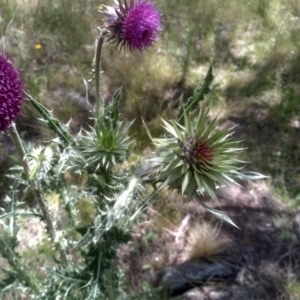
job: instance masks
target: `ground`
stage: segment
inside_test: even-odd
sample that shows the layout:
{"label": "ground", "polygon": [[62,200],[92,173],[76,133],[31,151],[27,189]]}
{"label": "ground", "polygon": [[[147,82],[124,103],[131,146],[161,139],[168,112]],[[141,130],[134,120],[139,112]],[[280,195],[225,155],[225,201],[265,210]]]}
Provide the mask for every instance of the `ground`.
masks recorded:
{"label": "ground", "polygon": [[[133,287],[139,287],[143,281],[155,281],[155,275],[166,266],[177,265],[189,259],[186,249],[188,245],[187,236],[195,223],[203,224],[207,222],[218,228],[218,239],[225,241],[219,254],[211,257],[212,260],[231,265],[236,271],[236,277],[226,281],[217,283],[213,280],[196,284],[197,288],[176,299],[213,299],[217,300],[234,299],[300,299],[299,281],[300,277],[300,258],[299,211],[292,211],[282,204],[274,195],[267,181],[258,181],[256,182],[241,182],[241,186],[224,187],[219,190],[219,204],[209,201],[209,205],[228,214],[240,229],[235,228],[220,221],[207,212],[196,202],[185,203],[172,193],[165,199],[174,210],[175,215],[180,201],[182,218],[180,222],[169,220],[164,220],[163,214],[155,209],[155,205],[149,209],[149,213],[136,229],[133,242],[123,247],[120,252],[121,263],[128,268],[128,277]],[[194,237],[194,242],[200,244],[206,242],[202,239]],[[158,231],[157,222],[162,226]],[[174,196],[177,203],[173,204]],[[200,262],[204,257],[199,257]]]}

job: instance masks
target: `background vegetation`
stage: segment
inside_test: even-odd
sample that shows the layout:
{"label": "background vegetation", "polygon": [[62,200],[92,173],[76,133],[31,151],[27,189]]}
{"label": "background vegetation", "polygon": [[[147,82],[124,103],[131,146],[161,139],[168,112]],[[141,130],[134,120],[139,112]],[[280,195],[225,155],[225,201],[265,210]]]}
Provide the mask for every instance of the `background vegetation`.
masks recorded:
{"label": "background vegetation", "polygon": [[[300,2],[296,0],[230,0],[226,1],[208,0],[161,0],[156,2],[163,12],[165,28],[157,45],[146,54],[115,51],[113,46],[105,45],[102,66],[104,73],[102,84],[105,98],[109,98],[117,87],[123,84],[122,111],[124,119],[130,120],[137,118],[131,134],[140,138],[137,147],[140,151],[147,151],[149,142],[142,128],[141,117],[158,136],[160,131],[157,114],[172,114],[180,98],[186,99],[202,80],[210,63],[213,62],[215,78],[213,92],[208,99],[213,107],[212,114],[222,117],[224,126],[237,125],[235,134],[243,139],[246,150],[243,159],[250,162],[249,168],[270,176],[269,188],[289,212],[300,206],[300,41],[299,37],[300,23]],[[65,122],[70,121],[71,131],[76,132],[88,125],[89,111],[85,104],[85,90],[82,78],[89,79],[94,49],[94,41],[98,34],[97,27],[102,25],[102,15],[97,10],[102,10],[104,4],[113,4],[108,1],[78,0],[0,0],[0,16],[1,48],[9,53],[21,70],[28,92],[53,111],[54,115]],[[29,103],[25,103],[22,117],[17,125],[25,138],[34,144],[42,139],[49,139],[53,136],[46,126],[42,127]],[[160,211],[160,215],[154,217],[153,227],[149,227],[146,244],[158,242],[156,234],[169,222],[179,224],[183,214],[178,200],[174,200],[172,208],[166,208],[158,200],[154,207],[154,211]],[[4,191],[7,180],[4,175],[14,159],[14,150],[8,138],[1,137],[0,152],[1,159],[0,180],[0,191]],[[285,295],[294,299],[299,292],[296,282],[287,278],[283,285]],[[89,90],[92,99],[95,91]]]}

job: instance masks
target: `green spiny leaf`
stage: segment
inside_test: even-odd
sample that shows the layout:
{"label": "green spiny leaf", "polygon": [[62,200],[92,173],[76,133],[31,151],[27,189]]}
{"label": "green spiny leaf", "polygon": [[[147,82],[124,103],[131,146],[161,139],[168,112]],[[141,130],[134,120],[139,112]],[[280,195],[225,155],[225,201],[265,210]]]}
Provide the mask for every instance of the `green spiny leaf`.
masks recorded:
{"label": "green spiny leaf", "polygon": [[142,118],[142,122],[147,135],[151,140],[153,140],[150,132],[146,124]]}
{"label": "green spiny leaf", "polygon": [[27,97],[28,96],[29,100],[33,106],[42,116],[49,128],[55,132],[62,142],[66,145],[70,145],[74,143],[73,137],[72,136],[68,131],[65,125],[63,124],[57,119],[52,116],[52,112],[45,107],[31,96],[30,95],[26,93]]}
{"label": "green spiny leaf", "polygon": [[119,113],[120,115],[119,108],[119,101],[121,97],[122,87],[121,87],[117,89],[112,98],[112,99],[111,103],[107,106],[104,113],[104,117],[107,123],[108,122],[111,123],[106,125],[111,125],[115,130],[118,120],[119,122]]}
{"label": "green spiny leaf", "polygon": [[190,200],[194,195],[197,189],[197,184],[194,178],[192,176],[191,180],[190,180],[186,190],[187,190],[187,199]]}
{"label": "green spiny leaf", "polygon": [[197,193],[195,194],[197,202],[202,206],[203,206],[203,208],[216,216],[221,219],[239,229],[240,229],[226,214],[220,211],[213,209],[208,206],[201,200],[200,196]]}
{"label": "green spiny leaf", "polygon": [[232,176],[242,180],[256,180],[270,177],[268,176],[266,176],[262,174],[256,172],[248,171],[244,171],[243,173],[235,174],[237,175],[232,175]]}
{"label": "green spiny leaf", "polygon": [[188,185],[189,181],[190,182],[192,175],[191,171],[188,171],[184,176],[184,178],[182,184],[182,194],[184,194]]}
{"label": "green spiny leaf", "polygon": [[179,134],[177,133],[179,133],[178,129],[170,124],[166,121],[162,119],[162,120],[164,124],[164,128],[171,134],[176,138],[179,139],[181,135]]}
{"label": "green spiny leaf", "polygon": [[212,71],[212,65],[210,65],[202,86],[195,91],[193,96],[188,99],[187,103],[182,106],[181,106],[178,117],[178,122],[183,125],[184,119],[184,108],[187,114],[188,114],[197,108],[197,106],[199,102],[204,100],[206,95],[210,92],[210,85],[212,82],[214,77]]}

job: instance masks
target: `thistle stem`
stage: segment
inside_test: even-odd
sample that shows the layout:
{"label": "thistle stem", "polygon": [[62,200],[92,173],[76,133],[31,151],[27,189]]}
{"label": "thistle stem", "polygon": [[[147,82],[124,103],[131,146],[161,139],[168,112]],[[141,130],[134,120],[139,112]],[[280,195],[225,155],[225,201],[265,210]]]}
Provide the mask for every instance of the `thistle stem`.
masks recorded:
{"label": "thistle stem", "polygon": [[49,211],[47,207],[46,203],[39,188],[38,187],[38,183],[34,180],[30,178],[30,166],[29,166],[24,147],[18,132],[14,123],[13,123],[10,130],[10,136],[15,145],[20,159],[33,194],[36,200],[41,211],[47,226],[48,231],[51,237],[55,243],[58,250],[59,248],[61,258],[64,264],[68,264],[66,253],[57,240],[57,233]]}
{"label": "thistle stem", "polygon": [[107,32],[106,30],[101,30],[97,41],[96,53],[95,60],[95,88],[96,96],[95,94],[96,104],[96,108],[95,112],[96,118],[99,117],[100,113],[100,109],[102,102],[102,96],[100,92],[100,70],[101,58],[102,48],[104,40],[104,38]]}

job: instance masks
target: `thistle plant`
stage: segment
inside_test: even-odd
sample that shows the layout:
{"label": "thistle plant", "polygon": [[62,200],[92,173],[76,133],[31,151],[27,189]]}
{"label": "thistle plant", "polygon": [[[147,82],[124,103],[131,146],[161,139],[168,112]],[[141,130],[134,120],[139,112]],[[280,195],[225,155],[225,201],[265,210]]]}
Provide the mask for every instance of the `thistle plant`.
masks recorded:
{"label": "thistle plant", "polygon": [[227,129],[220,129],[218,117],[210,121],[208,115],[209,109],[199,103],[205,100],[205,96],[211,92],[210,86],[214,78],[212,71],[212,66],[210,66],[203,83],[195,92],[193,96],[189,98],[187,102],[180,107],[177,120],[166,120],[162,119],[163,126],[165,133],[162,138],[153,138],[146,125],[144,126],[149,137],[157,149],[150,158],[144,160],[142,166],[135,172],[147,182],[155,186],[159,184],[158,191],[167,186],[170,189],[179,190],[189,200],[194,197],[205,209],[218,217],[236,227],[238,226],[223,212],[213,209],[206,205],[203,199],[203,195],[207,194],[213,199],[217,201],[216,189],[227,185],[238,184],[236,180],[241,179],[251,180],[264,178],[265,176],[255,172],[242,171],[241,162],[237,157],[238,153],[244,149],[240,147],[240,142],[233,139],[233,128]]}
{"label": "thistle plant", "polygon": [[[96,103],[91,109],[94,121],[93,125],[75,135],[70,133],[68,124],[62,123],[41,103],[25,92],[19,72],[6,56],[0,55],[0,130],[8,132],[15,144],[21,165],[14,166],[9,173],[11,183],[5,200],[7,205],[0,218],[0,252],[10,266],[5,272],[6,277],[0,284],[0,296],[19,289],[25,290],[28,296],[35,299],[145,299],[140,295],[131,295],[125,287],[122,271],[117,268],[117,252],[121,244],[130,241],[133,224],[162,188],[178,189],[189,201],[194,197],[204,208],[228,222],[235,225],[225,214],[210,208],[203,202],[202,195],[206,193],[216,200],[216,189],[224,185],[235,184],[237,179],[256,179],[264,177],[259,174],[242,172],[236,154],[242,150],[232,136],[232,129],[219,129],[218,119],[210,120],[208,107],[199,104],[210,91],[213,75],[210,67],[204,82],[189,100],[180,106],[177,119],[162,119],[165,134],[160,138],[153,138],[149,130],[145,128],[156,148],[151,157],[145,157],[141,164],[133,163],[130,167],[127,162],[135,143],[127,133],[133,121],[122,120],[119,108],[122,88],[118,89],[107,104],[103,101],[100,89],[101,57],[104,43],[115,43],[117,48],[141,52],[154,45],[162,28],[162,15],[154,3],[147,0],[125,1],[118,0],[116,7],[107,7],[104,13],[106,20],[95,43],[94,76],[89,82],[94,82]],[[39,274],[40,265],[27,266],[22,254],[17,252],[19,223],[26,218],[39,218],[48,231],[45,238],[52,258],[43,269],[47,276]],[[31,146],[21,139],[14,122],[20,113],[24,95],[41,116],[41,120],[55,133],[56,138],[41,145]],[[79,207],[84,210],[86,205],[80,205],[83,200],[93,208],[87,212],[91,217],[88,223],[81,222]],[[52,212],[48,194],[55,194],[59,200],[57,213]],[[155,186],[154,192],[146,192],[149,182]],[[64,222],[59,223],[58,218],[60,214],[64,216]],[[146,297],[154,299],[153,290]]]}
{"label": "thistle plant", "polygon": [[239,147],[239,142],[231,140],[232,132],[230,129],[221,130],[217,131],[218,119],[216,118],[208,124],[208,109],[201,107],[200,111],[196,120],[191,120],[184,109],[184,122],[183,126],[174,120],[167,121],[162,120],[167,134],[166,138],[151,138],[157,149],[157,156],[147,160],[155,166],[150,170],[150,174],[154,174],[154,181],[163,182],[162,187],[167,185],[173,189],[180,189],[189,201],[198,191],[202,193],[208,193],[213,199],[217,200],[216,191],[216,186],[235,184],[233,177],[239,173],[237,164],[239,160],[232,156],[243,149]]}
{"label": "thistle plant", "polygon": [[118,163],[123,163],[127,158],[130,151],[131,141],[127,134],[132,122],[125,125],[119,119],[119,111],[118,106],[121,93],[121,87],[113,97],[111,103],[100,116],[96,122],[95,127],[91,127],[89,131],[81,131],[77,137],[78,145],[83,155],[84,161],[80,169],[84,169],[87,168],[96,172],[103,169],[108,170],[113,168]]}

